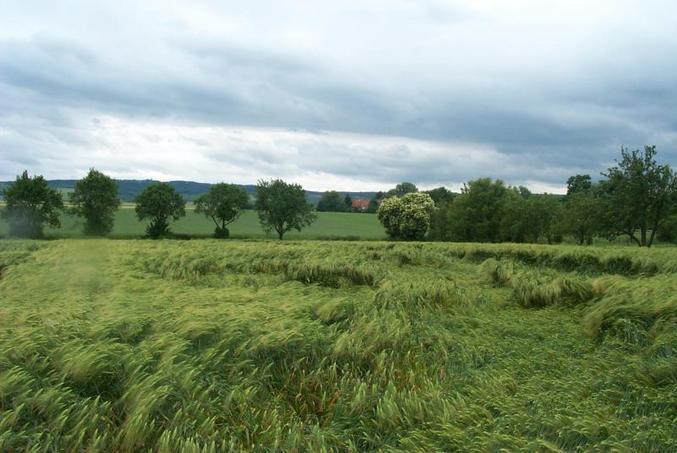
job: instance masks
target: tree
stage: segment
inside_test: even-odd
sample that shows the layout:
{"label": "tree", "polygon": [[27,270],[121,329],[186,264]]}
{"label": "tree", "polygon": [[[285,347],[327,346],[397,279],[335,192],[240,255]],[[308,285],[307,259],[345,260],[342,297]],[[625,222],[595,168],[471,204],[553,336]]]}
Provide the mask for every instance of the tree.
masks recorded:
{"label": "tree", "polygon": [[657,234],[657,238],[662,241],[669,242],[677,242],[677,212],[667,217],[662,223],[658,233]]}
{"label": "tree", "polygon": [[544,239],[549,243],[558,241],[557,227],[560,217],[561,207],[560,202],[551,195],[543,194],[531,194],[524,199],[524,192],[518,187],[513,195],[508,197],[503,208],[503,213],[501,219],[501,239],[516,242],[538,242]]}
{"label": "tree", "polygon": [[345,200],[342,200],[340,194],[335,191],[325,191],[317,204],[317,211],[324,212],[343,212],[347,210]]}
{"label": "tree", "polygon": [[588,192],[592,189],[592,184],[590,175],[582,175],[578,174],[568,178],[567,183],[567,195],[575,193]]}
{"label": "tree", "polygon": [[369,203],[366,212],[369,213],[375,213],[377,212],[379,207],[379,203],[377,199],[373,198],[369,200]]}
{"label": "tree", "polygon": [[305,227],[311,224],[316,220],[316,216],[312,211],[312,205],[306,201],[304,189],[299,185],[287,183],[279,179],[268,181],[259,181],[256,187],[256,193],[257,197],[255,205],[263,229],[268,232],[275,230],[281,241],[285,233],[293,229],[300,231]]}
{"label": "tree", "polygon": [[465,184],[460,195],[455,198],[447,214],[449,222],[447,235],[451,240],[460,241],[489,242],[497,242],[501,240],[501,224],[505,206],[511,197],[516,196],[514,191],[510,190],[501,180],[493,181],[489,178],[481,178]]}
{"label": "tree", "polygon": [[[677,180],[669,165],[660,165],[655,161],[656,151],[655,146],[645,146],[643,152],[639,150],[630,151],[625,148],[621,148],[621,160],[618,165],[610,168],[603,175],[607,177],[602,186],[607,197],[611,211],[610,218],[613,222],[612,231],[627,235],[638,245],[650,247],[662,222],[667,216],[670,210],[673,198],[673,194],[677,188]],[[639,238],[635,235],[639,229]]]}
{"label": "tree", "polygon": [[150,185],[139,194],[135,199],[136,205],[135,211],[139,220],[151,219],[146,231],[151,238],[157,238],[166,235],[170,232],[169,223],[169,219],[177,220],[181,217],[185,216],[185,202],[183,198],[170,184],[164,183],[155,183]]}
{"label": "tree", "polygon": [[227,238],[229,235],[228,225],[235,221],[249,204],[249,197],[245,189],[233,184],[219,183],[211,186],[209,192],[198,197],[195,201],[195,209],[196,213],[203,214],[207,217],[212,219],[216,227],[214,235],[217,238]]}
{"label": "tree", "polygon": [[395,188],[390,190],[386,193],[386,197],[390,197],[395,196],[401,197],[409,193],[414,193],[419,191],[416,185],[410,182],[404,182],[397,184]]}
{"label": "tree", "polygon": [[16,181],[3,191],[3,195],[6,206],[2,214],[9,224],[9,234],[15,236],[29,238],[38,238],[43,237],[44,224],[56,228],[60,227],[59,213],[64,207],[62,196],[58,191],[49,187],[47,181],[41,176],[29,177],[28,172],[24,171],[21,176],[17,176]]}
{"label": "tree", "polygon": [[527,187],[521,185],[516,188],[517,193],[519,194],[521,198],[526,199],[530,198],[533,194],[532,193]]}
{"label": "tree", "polygon": [[76,215],[85,218],[84,233],[88,235],[105,235],[111,232],[114,224],[115,212],[121,203],[118,197],[118,186],[115,180],[94,169],[90,169],[86,177],[76,182],[73,192],[69,198],[73,205],[72,212]]}
{"label": "tree", "polygon": [[432,199],[437,207],[441,206],[442,204],[446,204],[452,202],[456,195],[445,187],[440,187],[424,192],[429,194]]}
{"label": "tree", "polygon": [[394,196],[385,199],[379,207],[377,215],[379,220],[385,228],[388,235],[393,239],[416,240],[420,240],[424,238],[430,227],[431,219],[435,206],[433,200],[428,194],[422,193],[409,193],[401,197]]}
{"label": "tree", "polygon": [[603,230],[603,226],[605,214],[605,208],[603,200],[595,196],[592,192],[576,191],[567,196],[567,200],[565,204],[559,226],[560,230],[564,233],[573,235],[580,245],[587,244],[591,244],[594,235],[599,233]]}
{"label": "tree", "polygon": [[345,211],[349,211],[348,212],[352,211],[352,199],[349,194],[346,194],[344,200]]}

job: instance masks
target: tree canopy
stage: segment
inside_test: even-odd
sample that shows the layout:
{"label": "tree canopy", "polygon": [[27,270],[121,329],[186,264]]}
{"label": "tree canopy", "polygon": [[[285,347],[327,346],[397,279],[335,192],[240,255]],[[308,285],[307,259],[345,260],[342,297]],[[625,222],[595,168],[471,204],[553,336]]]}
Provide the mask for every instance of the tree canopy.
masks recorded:
{"label": "tree canopy", "polygon": [[203,214],[214,222],[216,228],[214,235],[217,238],[226,238],[230,235],[227,226],[236,220],[247,206],[249,202],[249,196],[244,188],[233,184],[219,183],[211,186],[209,192],[199,197],[195,200],[195,209],[196,213]]}
{"label": "tree canopy", "polygon": [[390,197],[394,196],[401,197],[409,193],[414,193],[419,191],[416,185],[410,182],[402,182],[398,184],[397,183],[396,187],[388,191],[385,195],[386,197]]}
{"label": "tree canopy", "polygon": [[9,224],[9,233],[13,236],[29,238],[39,238],[43,236],[45,224],[55,228],[60,227],[59,215],[64,206],[61,194],[54,189],[50,188],[46,180],[41,175],[30,177],[26,170],[21,175],[16,177],[16,181],[3,191],[3,195],[6,205],[2,214]]}
{"label": "tree canopy", "polygon": [[170,185],[166,183],[156,183],[149,186],[140,193],[136,199],[136,206],[135,210],[138,218],[142,221],[150,218],[150,222],[146,230],[148,235],[152,238],[158,238],[166,235],[170,232],[169,219],[177,220],[181,217],[185,216],[185,202],[182,196]]}
{"label": "tree canopy", "polygon": [[91,168],[86,177],[76,182],[75,186],[70,198],[73,214],[85,218],[84,232],[88,235],[105,235],[111,232],[114,224],[115,213],[120,204],[117,182],[104,174]]}
{"label": "tree canopy", "polygon": [[621,148],[621,159],[616,166],[610,168],[603,174],[608,179],[602,183],[602,189],[606,196],[609,207],[612,233],[618,233],[626,235],[639,246],[651,246],[662,221],[667,217],[670,211],[674,193],[677,188],[677,182],[674,173],[669,165],[660,165],[655,161],[656,151],[655,146],[645,146],[643,151],[638,150],[630,151],[625,148]]}
{"label": "tree canopy", "polygon": [[312,205],[307,202],[303,188],[299,184],[288,183],[279,179],[268,181],[260,180],[256,186],[256,200],[255,205],[263,230],[269,232],[275,230],[279,239],[283,239],[284,234],[293,229],[300,231],[311,224],[316,220],[316,216],[312,211]]}

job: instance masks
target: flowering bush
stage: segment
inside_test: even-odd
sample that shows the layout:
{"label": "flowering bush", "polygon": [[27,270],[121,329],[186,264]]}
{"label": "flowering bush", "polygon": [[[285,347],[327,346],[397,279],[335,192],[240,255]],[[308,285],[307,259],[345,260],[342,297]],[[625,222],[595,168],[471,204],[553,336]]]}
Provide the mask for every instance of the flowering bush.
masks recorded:
{"label": "flowering bush", "polygon": [[396,196],[390,197],[384,200],[379,207],[377,214],[379,220],[386,230],[386,232],[392,239],[415,240],[420,240],[424,238],[430,226],[431,218],[434,208],[434,202],[428,194],[422,193],[409,193],[400,198]]}

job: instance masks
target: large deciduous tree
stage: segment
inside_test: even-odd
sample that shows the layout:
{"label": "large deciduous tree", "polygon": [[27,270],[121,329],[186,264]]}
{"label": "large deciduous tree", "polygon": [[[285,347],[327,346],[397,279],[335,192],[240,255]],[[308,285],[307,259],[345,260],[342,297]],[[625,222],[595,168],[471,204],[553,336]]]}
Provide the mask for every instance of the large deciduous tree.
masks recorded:
{"label": "large deciduous tree", "polygon": [[515,196],[515,192],[510,190],[501,180],[493,181],[489,178],[481,178],[465,184],[460,195],[456,197],[450,207],[447,219],[450,221],[448,235],[452,240],[461,241],[484,242],[497,242],[501,240],[501,224],[505,206],[510,199]]}
{"label": "large deciduous tree", "polygon": [[136,198],[136,213],[139,220],[151,219],[146,231],[151,238],[158,238],[166,235],[170,232],[169,219],[177,220],[181,217],[185,216],[185,202],[182,196],[168,183],[154,183],[142,191]]}
{"label": "large deciduous tree", "polygon": [[257,210],[260,222],[265,232],[275,231],[281,241],[285,233],[293,229],[300,231],[311,224],[316,220],[316,216],[312,211],[312,205],[307,202],[303,188],[297,184],[288,183],[279,179],[268,181],[260,180],[256,187],[256,196],[255,209]]}
{"label": "large deciduous tree", "polygon": [[656,151],[655,146],[645,146],[643,151],[638,150],[630,151],[625,148],[621,148],[621,159],[616,166],[610,168],[603,175],[607,177],[602,186],[608,199],[612,224],[612,233],[625,234],[639,246],[651,246],[663,220],[668,216],[673,198],[673,194],[677,187],[675,175],[669,165],[660,165],[655,161]]}
{"label": "large deciduous tree", "polygon": [[76,182],[73,192],[69,198],[73,205],[72,212],[76,215],[85,218],[84,233],[88,235],[105,235],[111,232],[114,224],[115,213],[121,203],[118,197],[118,186],[116,181],[95,169],[91,169],[86,177]]}
{"label": "large deciduous tree", "polygon": [[414,240],[420,240],[424,238],[430,228],[431,220],[435,205],[430,195],[423,193],[416,193],[412,192],[406,194],[400,198],[396,196],[386,198],[381,204],[377,213],[378,218],[386,230],[387,234],[393,239]]}
{"label": "large deciduous tree", "polygon": [[6,206],[2,214],[9,224],[9,232],[12,236],[31,238],[39,238],[43,236],[45,224],[55,228],[60,226],[59,213],[64,207],[62,196],[58,191],[49,187],[47,181],[41,176],[30,177],[25,170],[21,176],[17,176],[16,181],[3,191],[3,195]]}
{"label": "large deciduous tree", "polygon": [[226,238],[230,235],[227,226],[236,220],[247,206],[249,201],[249,197],[246,191],[241,187],[233,184],[219,183],[211,186],[208,193],[200,196],[195,201],[195,211],[212,219],[216,227],[214,235],[217,238]]}

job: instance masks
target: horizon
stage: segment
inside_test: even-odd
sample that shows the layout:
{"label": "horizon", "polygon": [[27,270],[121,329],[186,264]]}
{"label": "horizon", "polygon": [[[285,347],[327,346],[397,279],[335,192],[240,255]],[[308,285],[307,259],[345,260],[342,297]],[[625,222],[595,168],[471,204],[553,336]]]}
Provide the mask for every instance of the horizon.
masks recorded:
{"label": "horizon", "polygon": [[9,1],[0,20],[0,180],[11,180],[24,169],[51,179],[78,179],[92,166],[118,179],[181,180],[248,184],[259,179],[282,178],[314,191],[375,191],[409,180],[422,188],[447,187],[456,192],[466,181],[487,176],[537,192],[564,193],[568,176],[579,174],[599,175],[617,156],[622,145],[633,149],[656,144],[660,161],[677,166],[676,62],[677,44],[673,19],[677,6],[667,1],[544,2],[521,0],[507,4],[492,0],[468,1],[320,2],[300,7],[294,2],[253,1],[246,4],[199,2],[88,2],[76,0],[65,2]]}

